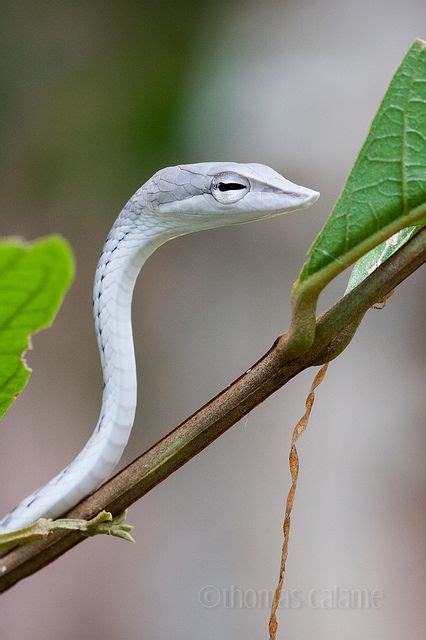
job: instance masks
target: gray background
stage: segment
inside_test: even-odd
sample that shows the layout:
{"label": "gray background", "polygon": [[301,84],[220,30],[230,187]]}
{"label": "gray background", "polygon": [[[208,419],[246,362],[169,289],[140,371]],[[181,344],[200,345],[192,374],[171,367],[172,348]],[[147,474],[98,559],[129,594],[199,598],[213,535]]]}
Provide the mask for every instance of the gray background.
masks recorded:
{"label": "gray background", "polygon": [[[77,276],[53,328],[37,336],[28,359],[34,371],[26,391],[4,419],[1,431],[0,504],[2,513],[53,475],[79,451],[96,421],[101,395],[101,378],[91,318],[91,285],[99,248],[123,202],[154,171],[167,164],[225,159],[265,162],[293,180],[323,193],[314,209],[269,222],[196,234],[165,245],[148,262],[138,283],[133,309],[140,389],[135,429],[122,463],[130,461],[246,369],[289,324],[289,294],[308,247],[336,199],[391,76],[416,35],[426,37],[426,10],[423,0],[199,3],[181,1],[174,5],[137,3],[5,3],[3,13],[3,86],[0,193],[2,234],[31,238],[58,231],[70,240],[77,258]],[[314,371],[300,375],[129,511],[138,545],[103,538],[87,541],[41,572],[16,586],[0,600],[2,639],[99,638],[162,639],[267,637],[268,601],[278,573],[283,505],[290,482],[287,461],[291,429],[301,414]],[[424,561],[424,392],[422,338],[422,274],[417,273],[399,288],[384,312],[370,311],[348,351],[331,365],[299,449],[301,471],[294,512],[286,584],[296,605],[280,611],[280,638],[421,638],[425,623],[421,566]],[[312,607],[310,593],[320,600],[330,588],[377,590],[376,609]],[[331,304],[344,290],[346,275],[331,286],[321,299],[321,309]],[[203,602],[209,584],[211,599]]]}

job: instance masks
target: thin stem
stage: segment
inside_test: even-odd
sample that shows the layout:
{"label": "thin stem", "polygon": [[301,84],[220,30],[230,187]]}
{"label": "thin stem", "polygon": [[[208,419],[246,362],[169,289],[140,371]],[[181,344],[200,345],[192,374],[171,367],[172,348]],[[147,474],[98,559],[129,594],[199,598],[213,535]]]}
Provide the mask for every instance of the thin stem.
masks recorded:
{"label": "thin stem", "polygon": [[290,533],[291,521],[291,515],[293,507],[299,472],[299,460],[296,445],[298,440],[306,429],[308,424],[315,398],[315,390],[323,381],[328,368],[328,363],[323,365],[316,375],[311,386],[306,402],[305,408],[305,412],[296,425],[293,431],[289,456],[289,466],[292,483],[287,496],[283,525],[283,540],[278,580],[273,599],[269,623],[269,634],[270,640],[276,640],[278,624],[276,615],[280,601],[285,575]]}
{"label": "thin stem", "polygon": [[125,522],[126,511],[114,518],[110,512],[103,510],[90,520],[78,518],[62,518],[54,520],[47,518],[40,518],[35,522],[20,529],[5,533],[0,534],[0,554],[18,546],[26,544],[31,541],[46,538],[51,535],[54,531],[80,531],[86,536],[93,536],[103,534],[121,538],[133,542],[135,542],[129,532],[134,528]]}
{"label": "thin stem", "polygon": [[[352,323],[423,264],[426,258],[426,230],[422,230],[405,244],[367,278],[343,298],[317,321],[314,343],[304,355],[296,360],[287,360],[282,347],[285,337],[280,337],[263,357],[229,386],[170,433],[66,514],[67,518],[91,519],[102,510],[110,511],[114,516],[120,513],[183,465],[278,389],[303,370],[313,365],[331,342]],[[81,531],[60,531],[52,534],[48,539],[35,541],[14,550],[0,560],[0,592],[5,591],[17,582],[51,562],[84,539]]]}

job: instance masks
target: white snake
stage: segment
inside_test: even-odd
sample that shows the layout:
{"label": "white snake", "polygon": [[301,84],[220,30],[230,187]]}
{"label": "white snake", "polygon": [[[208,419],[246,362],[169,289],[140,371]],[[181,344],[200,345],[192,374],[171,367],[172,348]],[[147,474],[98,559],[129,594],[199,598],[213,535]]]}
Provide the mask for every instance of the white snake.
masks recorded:
{"label": "white snake", "polygon": [[137,382],[131,322],[131,302],[135,282],[142,266],[152,252],[168,240],[181,235],[205,229],[243,223],[274,216],[288,211],[307,207],[318,199],[319,193],[292,183],[265,165],[214,162],[176,166],[160,170],[135,193],[122,210],[108,235],[97,266],[94,284],[93,311],[104,381],[102,405],[98,422],[92,435],[83,449],[67,467],[45,485],[23,501],[0,521],[0,532],[12,531],[32,523],[40,517],[57,517],[75,505],[107,479],[120,459],[129,437],[133,425],[137,400]]}

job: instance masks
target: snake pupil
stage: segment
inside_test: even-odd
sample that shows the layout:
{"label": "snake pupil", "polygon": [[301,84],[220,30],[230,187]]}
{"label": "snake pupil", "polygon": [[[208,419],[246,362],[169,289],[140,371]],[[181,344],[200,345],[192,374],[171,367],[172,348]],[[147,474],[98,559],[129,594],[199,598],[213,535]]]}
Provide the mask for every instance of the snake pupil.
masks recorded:
{"label": "snake pupil", "polygon": [[228,183],[220,182],[218,186],[219,190],[222,192],[224,192],[232,190],[240,190],[246,188],[245,185],[244,185],[237,183]]}

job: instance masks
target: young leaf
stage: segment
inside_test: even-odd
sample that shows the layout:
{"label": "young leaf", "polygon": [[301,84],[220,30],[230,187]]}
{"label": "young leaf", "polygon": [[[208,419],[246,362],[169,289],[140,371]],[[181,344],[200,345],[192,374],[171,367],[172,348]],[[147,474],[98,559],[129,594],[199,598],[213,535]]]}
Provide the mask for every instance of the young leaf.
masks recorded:
{"label": "young leaf", "polygon": [[314,339],[316,306],[319,295],[328,282],[366,253],[405,227],[423,223],[426,216],[426,43],[418,39],[411,47],[392,80],[353,168],[327,222],[309,250],[307,260],[292,291],[292,323],[287,336],[287,352],[298,355],[310,347]]}
{"label": "young leaf", "polygon": [[346,290],[347,293],[357,286],[381,264],[387,259],[409,239],[419,228],[418,226],[412,226],[401,230],[363,256],[355,265],[350,276]]}
{"label": "young leaf", "polygon": [[27,383],[31,371],[26,365],[23,355],[30,345],[29,339],[32,334],[50,325],[53,320],[73,277],[74,270],[72,253],[67,243],[61,237],[51,236],[30,244],[14,239],[8,239],[0,241],[0,419]]}

